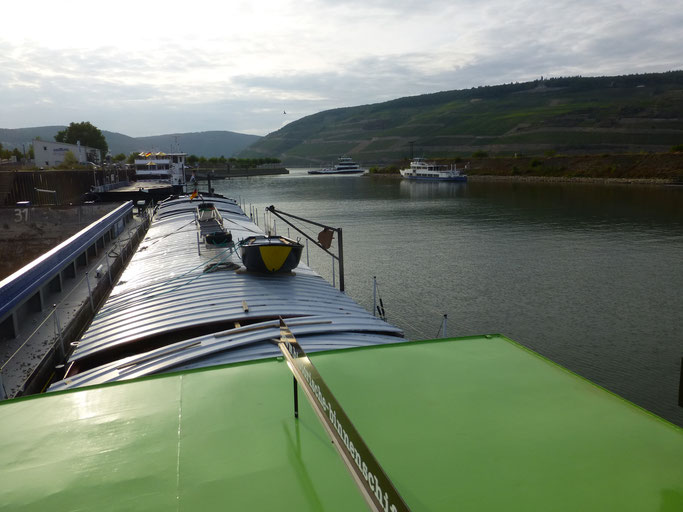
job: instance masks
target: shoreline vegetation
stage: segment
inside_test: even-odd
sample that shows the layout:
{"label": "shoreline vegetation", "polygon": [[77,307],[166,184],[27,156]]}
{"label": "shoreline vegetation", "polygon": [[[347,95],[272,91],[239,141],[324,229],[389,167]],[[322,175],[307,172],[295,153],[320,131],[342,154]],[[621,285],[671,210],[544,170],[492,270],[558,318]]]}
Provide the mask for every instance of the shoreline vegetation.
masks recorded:
{"label": "shoreline vegetation", "polygon": [[[491,175],[480,174],[482,175],[468,175],[468,181],[473,182],[514,182],[521,183],[525,182],[532,183],[574,183],[597,184],[667,185],[683,185],[683,180],[660,178],[607,178],[585,177],[560,177],[538,176]],[[385,173],[377,172],[366,175],[391,179],[401,179],[401,175],[394,173]]]}
{"label": "shoreline vegetation", "polygon": [[[466,172],[470,181],[498,181],[565,182],[644,184],[683,184],[683,152],[678,151],[667,153],[582,155],[578,156],[564,155],[534,156],[494,157],[475,155],[469,159],[433,159],[440,164],[455,164]],[[369,175],[400,177],[399,170],[410,165],[407,159],[400,166],[374,167],[370,169]]]}

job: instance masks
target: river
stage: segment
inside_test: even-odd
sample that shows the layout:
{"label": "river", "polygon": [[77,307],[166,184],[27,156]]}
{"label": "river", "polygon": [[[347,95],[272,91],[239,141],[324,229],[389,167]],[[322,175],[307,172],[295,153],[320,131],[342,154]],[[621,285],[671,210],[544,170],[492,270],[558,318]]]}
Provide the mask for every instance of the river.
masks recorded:
{"label": "river", "polygon": [[[372,276],[376,276],[388,321],[402,328],[409,339],[431,339],[442,335],[443,314],[447,315],[447,336],[501,333],[669,421],[683,426],[683,409],[677,405],[683,342],[681,315],[683,311],[683,187],[554,183],[487,182],[451,183],[415,183],[387,177],[351,176],[309,176],[303,169],[292,169],[289,175],[240,178],[214,182],[215,191],[244,202],[245,212],[256,209],[262,227],[265,206],[274,205],[277,209],[343,229],[346,292],[370,311],[373,306]],[[309,250],[310,265],[331,282],[331,258],[312,246]],[[287,234],[287,225],[276,219],[278,234]]]}

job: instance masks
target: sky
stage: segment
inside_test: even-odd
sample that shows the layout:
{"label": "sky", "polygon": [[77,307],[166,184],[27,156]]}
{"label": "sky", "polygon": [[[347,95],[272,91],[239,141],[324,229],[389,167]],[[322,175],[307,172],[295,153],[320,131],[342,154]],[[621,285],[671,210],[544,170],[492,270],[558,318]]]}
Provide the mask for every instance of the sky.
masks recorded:
{"label": "sky", "polygon": [[34,0],[0,2],[0,128],[20,128],[88,121],[103,130],[138,136],[221,130],[264,136],[295,120],[327,109],[377,103],[406,96],[560,76],[594,76],[683,70],[683,0],[295,0],[225,1],[207,0],[129,1]]}

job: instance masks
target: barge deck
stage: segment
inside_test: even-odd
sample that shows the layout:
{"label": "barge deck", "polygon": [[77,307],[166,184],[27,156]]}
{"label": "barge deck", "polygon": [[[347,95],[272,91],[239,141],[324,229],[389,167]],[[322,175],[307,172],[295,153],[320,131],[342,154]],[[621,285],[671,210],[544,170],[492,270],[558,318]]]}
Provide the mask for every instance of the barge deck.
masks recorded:
{"label": "barge deck", "polygon": [[[232,199],[210,198],[235,243],[211,244],[202,236],[196,201],[175,197],[159,205],[149,230],[110,295],[70,355],[68,374],[51,386],[51,393],[0,402],[0,504],[10,509],[196,510],[200,509],[348,511],[365,509],[364,501],[308,401],[293,407],[292,373],[277,344],[282,317],[336,399],[343,408],[411,510],[679,511],[683,506],[683,430],[614,395],[500,335],[406,342],[400,329],[372,316],[301,262],[293,271],[277,274],[248,272],[239,260],[239,241],[263,233]],[[375,510],[393,511],[368,467],[358,469],[384,504]],[[338,421],[335,427],[343,439],[344,426]]]}

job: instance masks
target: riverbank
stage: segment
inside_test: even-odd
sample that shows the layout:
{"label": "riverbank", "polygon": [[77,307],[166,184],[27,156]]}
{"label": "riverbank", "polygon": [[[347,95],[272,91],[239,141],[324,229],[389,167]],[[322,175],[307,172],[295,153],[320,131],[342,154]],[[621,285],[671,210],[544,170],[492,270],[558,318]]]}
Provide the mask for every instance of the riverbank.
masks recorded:
{"label": "riverbank", "polygon": [[[290,172],[285,167],[278,165],[274,166],[268,165],[269,166],[246,168],[232,168],[228,169],[224,168],[201,168],[197,169],[197,173],[201,179],[202,176],[210,173],[212,178],[221,179],[240,177],[262,176],[288,174]],[[187,178],[189,181],[189,174]]]}
{"label": "riverbank", "polygon": [[[649,185],[676,185],[683,186],[683,181],[674,179],[646,178],[599,178],[595,177],[531,176],[497,175],[474,174],[468,176],[468,181],[473,182],[518,182],[541,183],[576,183],[599,184]],[[401,179],[400,174],[392,173],[372,173],[364,176],[376,176],[384,178],[397,179]]]}
{"label": "riverbank", "polygon": [[520,182],[549,183],[553,182],[562,183],[583,183],[598,184],[653,185],[683,185],[682,181],[671,179],[649,178],[608,178],[586,177],[564,177],[560,176],[556,177],[548,176],[522,176],[488,175],[468,175],[469,181],[479,182],[483,182],[487,181],[492,182]]}
{"label": "riverbank", "polygon": [[[649,154],[599,155],[528,157],[519,156],[515,157],[475,158],[468,161],[461,159],[455,163],[460,167],[468,166],[466,171],[471,181],[479,180],[561,182],[644,184],[683,184],[683,153],[671,153]],[[372,175],[380,175],[400,177],[398,167],[377,169]]]}

